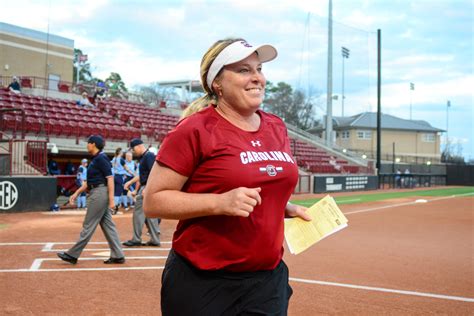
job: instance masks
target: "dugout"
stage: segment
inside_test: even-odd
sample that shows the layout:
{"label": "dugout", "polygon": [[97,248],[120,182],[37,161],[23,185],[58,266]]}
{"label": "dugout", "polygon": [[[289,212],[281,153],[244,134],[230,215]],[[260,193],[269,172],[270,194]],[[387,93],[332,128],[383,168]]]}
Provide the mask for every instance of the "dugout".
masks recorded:
{"label": "dugout", "polygon": [[2,213],[36,211],[45,211],[49,210],[52,204],[56,203],[56,183],[57,179],[53,177],[37,176],[0,176],[0,213]]}

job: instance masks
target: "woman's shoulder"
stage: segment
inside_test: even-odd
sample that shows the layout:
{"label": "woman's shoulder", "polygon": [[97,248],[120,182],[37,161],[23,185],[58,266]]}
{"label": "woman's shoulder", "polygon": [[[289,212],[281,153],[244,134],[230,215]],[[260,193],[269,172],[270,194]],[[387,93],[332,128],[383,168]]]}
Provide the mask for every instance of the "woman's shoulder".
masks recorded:
{"label": "woman's shoulder", "polygon": [[274,114],[259,110],[260,113],[266,123],[269,123],[275,125],[275,124],[286,128],[286,126],[283,120],[278,116]]}
{"label": "woman's shoulder", "polygon": [[180,120],[176,125],[175,130],[184,131],[201,131],[199,130],[205,131],[212,132],[213,128],[218,124],[218,118],[214,115],[214,111],[211,105],[205,108],[187,117]]}

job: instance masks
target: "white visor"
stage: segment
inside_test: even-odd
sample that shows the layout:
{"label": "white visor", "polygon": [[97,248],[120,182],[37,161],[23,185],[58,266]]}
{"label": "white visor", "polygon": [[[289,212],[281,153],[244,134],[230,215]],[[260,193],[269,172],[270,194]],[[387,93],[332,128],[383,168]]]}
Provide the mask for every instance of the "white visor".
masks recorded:
{"label": "white visor", "polygon": [[207,76],[207,83],[208,87],[212,90],[212,83],[219,72],[224,66],[238,62],[246,58],[252,54],[252,53],[257,52],[259,58],[262,63],[270,61],[277,57],[277,50],[273,46],[265,44],[254,47],[246,42],[242,40],[243,41],[238,41],[231,44],[224,49],[219,54],[213,62],[210,67]]}

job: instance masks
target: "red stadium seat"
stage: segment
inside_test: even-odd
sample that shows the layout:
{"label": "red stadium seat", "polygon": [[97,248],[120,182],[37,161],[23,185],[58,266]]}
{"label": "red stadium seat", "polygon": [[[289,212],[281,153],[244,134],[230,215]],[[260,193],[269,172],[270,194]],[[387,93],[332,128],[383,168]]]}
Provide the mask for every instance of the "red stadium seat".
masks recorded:
{"label": "red stadium seat", "polygon": [[41,119],[34,117],[27,117],[26,120],[26,132],[35,133],[33,134],[38,134],[40,133],[42,128]]}
{"label": "red stadium seat", "polygon": [[58,82],[58,89],[60,92],[69,93],[69,85],[60,82],[59,84]]}

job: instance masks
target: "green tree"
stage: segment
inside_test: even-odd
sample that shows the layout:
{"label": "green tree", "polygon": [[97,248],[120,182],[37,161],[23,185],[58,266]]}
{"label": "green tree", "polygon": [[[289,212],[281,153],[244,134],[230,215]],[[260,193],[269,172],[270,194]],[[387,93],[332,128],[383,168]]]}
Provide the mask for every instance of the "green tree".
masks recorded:
{"label": "green tree", "polygon": [[457,141],[457,143],[449,142],[446,145],[446,146],[441,155],[441,162],[444,163],[458,164],[462,165],[466,164],[465,160],[462,154],[462,145],[460,141]]}
{"label": "green tree", "polygon": [[111,97],[122,98],[126,98],[126,97],[128,90],[125,85],[119,73],[111,72],[109,77],[105,80],[105,82],[109,90],[109,93]]}
{"label": "green tree", "polygon": [[295,90],[288,84],[284,82],[280,82],[275,85],[271,82],[267,81],[264,104],[263,105],[263,109],[276,115],[283,119],[286,122],[304,130],[314,127],[318,122],[315,120],[314,111],[315,104],[305,93],[299,90]]}
{"label": "green tree", "polygon": [[79,64],[80,66],[79,77],[79,82],[88,84],[93,83],[95,78],[93,78],[91,71],[91,66],[89,62],[88,61],[84,62],[79,62],[79,56],[84,55],[81,49],[76,49],[75,47],[74,51],[74,55],[73,76],[73,82],[77,84],[77,71]]}

